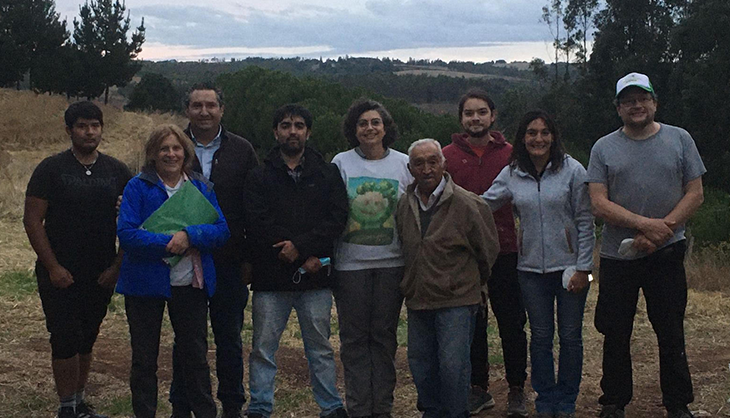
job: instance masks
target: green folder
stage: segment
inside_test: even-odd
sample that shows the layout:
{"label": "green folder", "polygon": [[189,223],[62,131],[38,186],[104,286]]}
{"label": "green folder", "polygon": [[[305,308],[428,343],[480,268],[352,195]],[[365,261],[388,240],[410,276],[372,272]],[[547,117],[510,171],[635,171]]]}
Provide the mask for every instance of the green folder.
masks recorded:
{"label": "green folder", "polygon": [[[141,227],[150,232],[172,235],[190,225],[213,224],[218,220],[219,215],[215,208],[199,190],[190,181],[186,181],[176,193],[165,201],[156,211],[145,220]],[[177,255],[166,259],[170,266],[174,266],[181,260],[182,256]]]}

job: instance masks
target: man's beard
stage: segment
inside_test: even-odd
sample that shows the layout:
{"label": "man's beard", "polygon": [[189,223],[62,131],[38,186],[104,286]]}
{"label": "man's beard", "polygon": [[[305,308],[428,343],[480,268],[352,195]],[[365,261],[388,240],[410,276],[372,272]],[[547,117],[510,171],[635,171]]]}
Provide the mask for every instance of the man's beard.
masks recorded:
{"label": "man's beard", "polygon": [[477,138],[482,138],[488,135],[489,135],[489,129],[490,128],[486,127],[480,131],[474,132],[473,131],[469,129],[465,129],[465,131],[470,137]]}
{"label": "man's beard", "polygon": [[639,130],[643,130],[644,129],[648,126],[652,124],[653,124],[654,120],[655,119],[651,118],[648,117],[646,118],[640,122],[629,121],[629,123],[623,123],[633,129]]}
{"label": "man's beard", "polygon": [[291,145],[290,144],[288,140],[280,145],[280,148],[281,152],[290,157],[298,155],[303,149],[304,145],[300,142],[296,142],[297,146]]}

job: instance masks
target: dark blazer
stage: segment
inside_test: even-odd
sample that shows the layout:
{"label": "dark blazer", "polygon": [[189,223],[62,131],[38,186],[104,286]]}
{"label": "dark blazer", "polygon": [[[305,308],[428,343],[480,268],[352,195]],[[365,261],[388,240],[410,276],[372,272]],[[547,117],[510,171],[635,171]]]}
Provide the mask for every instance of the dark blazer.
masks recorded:
{"label": "dark blazer", "polygon": [[[243,196],[245,181],[251,170],[259,165],[258,158],[251,144],[245,139],[228,131],[221,125],[221,145],[214,155],[209,182],[214,183],[214,189],[221,209],[227,221],[231,234],[231,239],[221,248],[213,252],[216,263],[240,262],[248,259],[249,251],[246,246],[245,219],[245,211],[243,205]],[[193,170],[202,174],[201,163],[196,159],[193,164]],[[189,125],[185,132],[192,139]]]}

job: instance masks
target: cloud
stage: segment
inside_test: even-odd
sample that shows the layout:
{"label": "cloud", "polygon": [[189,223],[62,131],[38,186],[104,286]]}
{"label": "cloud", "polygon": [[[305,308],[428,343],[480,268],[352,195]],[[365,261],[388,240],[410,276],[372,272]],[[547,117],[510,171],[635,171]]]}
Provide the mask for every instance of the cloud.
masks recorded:
{"label": "cloud", "polygon": [[[168,44],[186,45],[200,48],[219,47],[293,47],[329,45],[335,52],[353,54],[364,51],[427,47],[456,47],[473,46],[489,42],[543,41],[548,30],[538,22],[540,10],[533,2],[522,12],[514,10],[508,15],[500,5],[505,2],[468,0],[456,4],[429,0],[371,0],[365,4],[365,10],[345,10],[332,7],[314,6],[293,6],[274,11],[242,7],[235,13],[196,6],[154,5],[137,7],[135,16],[145,16],[148,40]],[[517,1],[518,5],[527,3]]]}
{"label": "cloud", "polygon": [[[321,51],[327,56],[366,54],[373,51],[461,48],[475,47],[497,43],[532,42],[543,42],[550,39],[549,29],[539,21],[542,6],[534,0],[462,0],[458,2],[448,2],[441,0],[368,0],[360,2],[346,2],[335,0],[271,0],[264,2],[249,0],[219,0],[204,8],[198,0],[127,0],[126,4],[135,26],[144,15],[147,31],[147,46],[157,48],[163,45],[170,46],[170,51],[215,50],[232,49],[228,55],[250,55],[249,51],[311,51],[310,56]],[[59,10],[78,10],[78,0],[58,0]]]}

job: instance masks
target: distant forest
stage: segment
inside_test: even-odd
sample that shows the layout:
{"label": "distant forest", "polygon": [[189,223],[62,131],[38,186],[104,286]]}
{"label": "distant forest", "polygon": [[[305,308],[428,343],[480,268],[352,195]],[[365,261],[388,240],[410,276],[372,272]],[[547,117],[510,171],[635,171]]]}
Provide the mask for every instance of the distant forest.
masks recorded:
{"label": "distant forest", "polygon": [[[155,73],[171,80],[178,90],[183,91],[191,84],[203,81],[215,81],[219,75],[237,72],[251,66],[288,73],[300,77],[313,77],[339,83],[349,88],[362,88],[374,93],[405,100],[414,104],[454,104],[450,107],[433,107],[440,114],[446,108],[452,113],[456,112],[456,103],[461,95],[470,88],[480,88],[488,90],[497,102],[507,90],[518,84],[529,85],[536,81],[533,72],[520,70],[502,61],[481,63],[434,60],[410,60],[406,62],[388,59],[346,57],[337,59],[265,58],[256,57],[224,62],[215,61],[193,62],[164,61],[160,62],[144,61],[138,76]],[[134,82],[121,91],[126,95],[131,94]],[[526,68],[528,63],[522,63],[521,67]]]}

